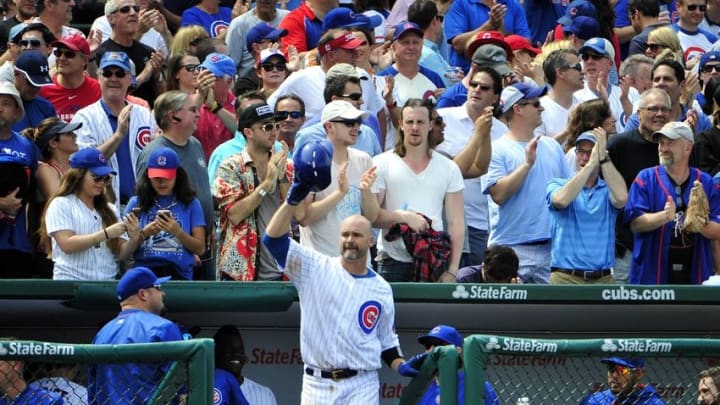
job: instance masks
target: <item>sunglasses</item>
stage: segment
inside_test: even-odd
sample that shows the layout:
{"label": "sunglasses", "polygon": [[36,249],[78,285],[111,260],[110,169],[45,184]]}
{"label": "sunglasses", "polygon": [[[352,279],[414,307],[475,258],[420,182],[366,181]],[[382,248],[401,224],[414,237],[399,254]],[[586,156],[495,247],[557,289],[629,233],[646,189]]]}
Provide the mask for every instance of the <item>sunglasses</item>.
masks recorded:
{"label": "sunglasses", "polygon": [[717,64],[713,65],[707,65],[703,66],[702,71],[704,73],[709,73],[713,71],[718,72],[720,73],[720,64]]}
{"label": "sunglasses", "polygon": [[341,123],[347,127],[352,127],[361,125],[362,120],[358,119],[339,119],[335,120],[331,120],[330,122],[339,123]]}
{"label": "sunglasses", "polygon": [[107,184],[112,180],[112,176],[110,175],[99,176],[97,175],[92,175],[92,178],[95,183],[99,183],[102,182]]}
{"label": "sunglasses", "polygon": [[123,14],[127,14],[132,10],[136,12],[137,13],[139,13],[140,9],[140,7],[136,5],[133,6],[127,5],[113,11],[113,13],[115,13],[119,12]]}
{"label": "sunglasses", "polygon": [[632,373],[633,369],[627,367],[614,364],[608,364],[608,372],[611,373],[618,373],[619,375],[628,376]]}
{"label": "sunglasses", "polygon": [[19,45],[24,48],[28,47],[33,48],[38,48],[43,45],[43,41],[36,39],[25,39],[19,41]]}
{"label": "sunglasses", "polygon": [[490,86],[485,85],[481,85],[479,82],[471,81],[470,80],[469,85],[472,88],[478,88],[482,91],[488,91],[492,89],[492,87]]}
{"label": "sunglasses", "polygon": [[114,76],[118,78],[123,78],[128,74],[124,71],[120,70],[103,70],[102,75],[102,76],[106,78],[110,78]]}
{"label": "sunglasses", "polygon": [[433,121],[435,125],[442,126],[444,122],[444,120],[442,116],[438,116],[431,120]]}
{"label": "sunglasses", "polygon": [[298,119],[303,117],[303,113],[299,111],[277,111],[275,114],[276,119],[279,120],[285,120],[289,117],[293,119]]}
{"label": "sunglasses", "polygon": [[666,47],[660,44],[652,44],[648,43],[646,47],[649,50],[653,52],[657,52],[658,51],[662,48],[664,49]]}
{"label": "sunglasses", "polygon": [[689,4],[685,7],[687,7],[687,10],[693,12],[698,10],[702,12],[705,12],[707,7],[705,6],[707,5]]}
{"label": "sunglasses", "polygon": [[522,106],[526,106],[530,105],[536,108],[540,108],[541,106],[541,102],[538,100],[537,100],[533,102],[525,101],[517,103]]}
{"label": "sunglasses", "polygon": [[577,72],[582,72],[582,66],[579,62],[574,65],[566,66],[565,69],[573,69],[579,71]]}
{"label": "sunglasses", "polygon": [[260,129],[262,129],[265,133],[270,132],[274,130],[279,130],[280,126],[280,124],[278,123],[268,123],[260,125]]}
{"label": "sunglasses", "polygon": [[356,93],[344,94],[342,96],[343,98],[347,98],[353,101],[359,101],[362,97],[362,93],[360,92]]}
{"label": "sunglasses", "polygon": [[584,61],[591,59],[596,61],[601,60],[606,57],[604,55],[583,53],[580,58]]}
{"label": "sunglasses", "polygon": [[63,57],[63,55],[66,59],[70,59],[74,58],[77,54],[75,51],[67,50],[55,49],[53,52],[54,56],[58,57],[56,58]]}
{"label": "sunglasses", "polygon": [[261,64],[261,68],[266,72],[270,72],[274,69],[276,69],[280,72],[282,72],[286,70],[286,64],[281,62],[282,63],[277,63],[277,64],[269,62],[266,62]]}
{"label": "sunglasses", "polygon": [[184,64],[186,65],[182,65],[179,67],[190,73],[195,73],[199,72],[199,64]]}

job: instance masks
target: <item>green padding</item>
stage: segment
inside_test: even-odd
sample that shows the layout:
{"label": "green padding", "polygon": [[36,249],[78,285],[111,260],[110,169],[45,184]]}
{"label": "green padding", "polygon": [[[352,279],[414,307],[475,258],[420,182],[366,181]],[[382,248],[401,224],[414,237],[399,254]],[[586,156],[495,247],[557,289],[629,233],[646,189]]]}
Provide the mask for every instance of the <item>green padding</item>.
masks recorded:
{"label": "green padding", "polygon": [[442,404],[457,404],[458,400],[457,396],[458,378],[457,372],[459,365],[459,358],[457,350],[454,346],[449,345],[447,346],[435,347],[424,361],[418,376],[414,377],[403,391],[402,395],[399,400],[398,405],[412,405],[416,404],[426,390],[435,374],[439,372],[439,378],[441,382],[440,400]]}

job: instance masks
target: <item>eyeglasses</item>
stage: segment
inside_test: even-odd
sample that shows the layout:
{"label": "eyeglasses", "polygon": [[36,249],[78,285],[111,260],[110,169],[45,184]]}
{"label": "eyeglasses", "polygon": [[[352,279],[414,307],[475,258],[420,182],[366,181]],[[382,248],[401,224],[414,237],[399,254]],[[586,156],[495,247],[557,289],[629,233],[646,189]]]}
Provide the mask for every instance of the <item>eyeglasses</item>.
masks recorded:
{"label": "eyeglasses", "polygon": [[180,68],[185,69],[187,72],[192,73],[197,73],[201,70],[199,69],[200,65],[198,64],[184,64],[186,65],[181,65]]}
{"label": "eyeglasses", "polygon": [[435,125],[442,126],[444,122],[444,120],[442,116],[438,116],[432,119]]}
{"label": "eyeglasses", "polygon": [[574,65],[572,65],[564,67],[564,69],[573,69],[579,71],[577,72],[582,72],[582,64],[578,62]]}
{"label": "eyeglasses", "polygon": [[31,48],[38,48],[43,45],[43,41],[36,39],[24,39],[19,41],[19,45],[24,48],[30,47]]}
{"label": "eyeglasses", "polygon": [[125,71],[121,70],[103,70],[102,75],[102,76],[106,78],[110,78],[114,76],[118,78],[124,78],[127,74]]}
{"label": "eyeglasses", "polygon": [[270,132],[274,130],[279,130],[280,126],[280,124],[278,123],[264,123],[266,124],[261,124],[260,129],[262,129],[265,133]]}
{"label": "eyeglasses", "polygon": [[110,175],[99,176],[97,175],[92,175],[92,178],[95,183],[99,183],[102,182],[107,184],[112,180],[112,176]]}
{"label": "eyeglasses", "polygon": [[702,71],[704,73],[709,73],[713,71],[720,73],[720,64],[715,64],[713,65],[707,65],[703,66]]}
{"label": "eyeglasses", "polygon": [[633,369],[629,367],[622,366],[615,364],[608,364],[608,372],[611,373],[617,373],[624,376],[628,376],[632,373]]}
{"label": "eyeglasses", "polygon": [[276,119],[279,120],[285,120],[289,117],[293,119],[298,119],[303,117],[303,113],[299,111],[277,111],[275,114]]}
{"label": "eyeglasses", "polygon": [[663,50],[665,47],[664,45],[658,44],[653,43],[653,44],[648,43],[646,46],[646,49],[651,50],[649,51],[655,52],[659,51],[662,47]]}
{"label": "eyeglasses", "polygon": [[597,61],[602,59],[606,57],[604,55],[594,54],[585,53],[581,55],[581,59],[584,61],[586,61],[590,59]]}
{"label": "eyeglasses", "polygon": [[530,105],[536,108],[540,108],[541,106],[541,102],[538,100],[536,100],[532,102],[528,101],[522,101],[517,103],[522,106],[526,106]]}
{"label": "eyeglasses", "polygon": [[127,5],[114,10],[113,13],[115,13],[119,12],[123,14],[127,14],[132,10],[136,12],[137,13],[139,13],[140,9],[140,7],[136,5],[133,6]]}
{"label": "eyeglasses", "polygon": [[588,150],[580,149],[576,148],[575,153],[578,157],[587,156],[589,157],[591,155],[592,151],[593,150]]}
{"label": "eyeglasses", "polygon": [[492,87],[487,85],[481,85],[479,82],[471,81],[470,80],[469,85],[472,88],[478,88],[482,91],[488,91],[492,89]]}
{"label": "eyeglasses", "polygon": [[269,62],[265,62],[260,65],[265,72],[271,72],[274,68],[278,70],[280,72],[282,72],[286,70],[286,64],[281,62],[276,64],[274,63]]}
{"label": "eyeglasses", "polygon": [[701,12],[705,12],[706,10],[706,5],[690,4],[689,4],[686,6],[688,11],[694,12],[694,11],[698,10]]}
{"label": "eyeglasses", "polygon": [[644,107],[639,107],[640,110],[644,110],[654,114],[661,113],[668,113],[672,110],[671,109],[670,107],[662,106],[648,106]]}
{"label": "eyeglasses", "polygon": [[344,94],[340,97],[347,98],[348,98],[353,101],[358,101],[362,98],[362,94],[361,92],[357,92],[357,93]]}
{"label": "eyeglasses", "polygon": [[339,119],[335,120],[331,120],[330,122],[337,123],[341,123],[347,127],[352,127],[361,125],[361,120],[359,119]]}
{"label": "eyeglasses", "polygon": [[64,56],[65,58],[70,59],[74,58],[77,54],[75,51],[58,49],[55,49],[53,52],[54,56],[57,58]]}

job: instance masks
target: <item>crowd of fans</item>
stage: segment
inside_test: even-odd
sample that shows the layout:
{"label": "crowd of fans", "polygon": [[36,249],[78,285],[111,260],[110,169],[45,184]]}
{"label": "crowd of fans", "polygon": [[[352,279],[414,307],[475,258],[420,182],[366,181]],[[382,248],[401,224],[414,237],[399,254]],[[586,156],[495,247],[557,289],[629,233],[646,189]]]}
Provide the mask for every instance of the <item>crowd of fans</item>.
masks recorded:
{"label": "crowd of fans", "polygon": [[[0,26],[0,225],[0,278],[115,279],[133,263],[151,268],[157,275],[189,280],[284,280],[275,260],[259,241],[272,215],[289,195],[294,181],[293,156],[318,140],[328,140],[334,149],[331,186],[300,201],[291,233],[302,243],[330,256],[343,253],[345,241],[336,239],[342,219],[360,213],[374,225],[377,244],[371,265],[388,281],[693,284],[708,282],[720,267],[720,198],[713,176],[720,171],[720,41],[720,5],[702,0],[618,0],[575,0],[571,2],[437,0],[357,1],[337,0],[225,2],[204,0],[195,5],[143,0],[108,0],[86,34],[71,26],[73,0],[12,1]],[[686,227],[691,190],[701,183],[711,212],[694,220],[702,226]]]}

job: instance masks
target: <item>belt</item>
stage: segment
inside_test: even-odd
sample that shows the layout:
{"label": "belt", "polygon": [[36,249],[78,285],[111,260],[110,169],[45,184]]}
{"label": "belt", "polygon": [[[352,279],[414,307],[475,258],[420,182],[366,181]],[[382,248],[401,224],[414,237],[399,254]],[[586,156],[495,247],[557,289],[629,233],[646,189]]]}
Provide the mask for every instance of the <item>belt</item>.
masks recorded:
{"label": "belt", "polygon": [[315,369],[308,367],[305,368],[305,373],[312,376],[324,378],[329,378],[335,381],[352,377],[358,374],[358,370],[346,369],[348,368],[343,369],[323,370]]}
{"label": "belt", "polygon": [[544,239],[535,241],[530,242],[520,243],[518,245],[530,246],[539,245],[543,245],[550,242],[550,239]]}
{"label": "belt", "polygon": [[556,268],[552,268],[551,271],[554,272],[558,272],[581,278],[585,280],[596,280],[601,278],[612,274],[611,269],[605,269],[593,271],[572,270],[568,269]]}

